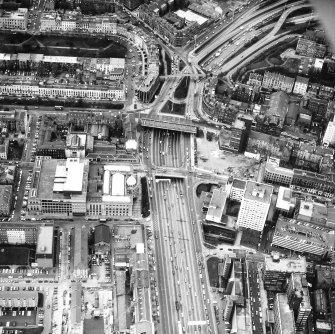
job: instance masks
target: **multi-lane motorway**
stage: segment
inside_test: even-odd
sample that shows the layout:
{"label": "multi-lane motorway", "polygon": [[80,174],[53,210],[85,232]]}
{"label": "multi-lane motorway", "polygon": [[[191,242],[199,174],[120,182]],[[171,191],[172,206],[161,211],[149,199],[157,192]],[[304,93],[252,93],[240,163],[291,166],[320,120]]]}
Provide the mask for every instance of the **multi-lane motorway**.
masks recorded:
{"label": "multi-lane motorway", "polygon": [[157,266],[157,276],[160,283],[159,287],[161,311],[161,325],[164,332],[181,334],[178,326],[179,322],[183,333],[215,333],[214,329],[207,283],[201,255],[201,250],[195,236],[199,232],[190,216],[188,201],[185,178],[167,179],[154,175],[154,197],[152,202],[154,214],[154,226],[156,238]]}
{"label": "multi-lane motorway", "polygon": [[[149,176],[149,190],[151,197],[151,209],[155,239],[156,257],[157,264],[156,271],[159,292],[160,320],[158,324],[158,333],[216,333],[216,324],[210,301],[208,277],[202,255],[202,238],[201,229],[198,225],[194,204],[193,176],[190,175],[191,161],[191,146],[192,135],[178,132],[154,129],[150,130],[146,129],[142,142],[145,168],[148,168]],[[168,176],[172,171],[175,177]]]}

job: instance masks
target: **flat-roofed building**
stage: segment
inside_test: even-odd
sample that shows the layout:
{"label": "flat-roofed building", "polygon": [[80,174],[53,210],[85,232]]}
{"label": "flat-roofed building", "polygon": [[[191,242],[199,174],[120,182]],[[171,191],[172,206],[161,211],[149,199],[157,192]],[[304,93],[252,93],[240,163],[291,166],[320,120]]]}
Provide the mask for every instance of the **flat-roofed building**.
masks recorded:
{"label": "flat-roofed building", "polygon": [[226,202],[227,196],[227,194],[225,190],[221,188],[222,189],[214,189],[213,192],[206,216],[206,221],[209,222],[220,223],[224,210]]}
{"label": "flat-roofed building", "polygon": [[44,157],[39,157],[35,162],[31,188],[29,192],[28,201],[28,215],[32,217],[36,216],[48,218],[61,217],[84,216],[86,213],[86,201],[88,177],[89,164],[88,160],[83,160],[76,158],[70,158],[66,160],[55,160]]}
{"label": "flat-roofed building", "polygon": [[80,225],[76,225],[74,229],[72,229],[72,233],[71,235],[74,241],[73,246],[74,250],[73,263],[73,274],[75,278],[82,279],[86,279],[88,276],[88,256],[87,258],[88,250],[88,234],[82,229]]}
{"label": "flat-roofed building", "polygon": [[290,278],[291,274],[306,274],[306,270],[307,266],[305,257],[295,258],[281,258],[278,256],[273,255],[272,257],[266,257],[265,260],[263,270],[263,276],[264,286],[267,291],[280,292],[284,291],[288,278]]}
{"label": "flat-roofed building", "polygon": [[231,186],[229,197],[230,199],[235,201],[242,202],[242,201],[246,187],[247,182],[243,180],[238,179],[234,179]]}
{"label": "flat-roofed building", "polygon": [[14,226],[10,223],[6,226],[3,222],[0,227],[0,244],[7,244],[16,245],[25,244],[29,244],[33,245],[37,243],[38,229],[37,227],[30,226],[26,225]]}
{"label": "flat-roofed building", "polygon": [[54,266],[53,260],[54,232],[54,227],[53,225],[51,226],[41,226],[38,231],[38,235],[36,251],[36,263],[37,261],[39,267],[50,268]]}
{"label": "flat-roofed building", "polygon": [[[101,165],[95,164],[90,167],[89,187],[88,191],[87,212],[88,216],[92,218],[106,218],[116,216],[129,217],[132,215],[133,199],[133,194],[136,189],[133,183],[127,181],[132,174],[132,167],[129,165]],[[97,179],[96,175],[100,175],[100,180]]]}
{"label": "flat-roofed building", "polygon": [[262,184],[251,181],[248,181],[246,187],[238,216],[237,224],[239,227],[243,227],[253,229],[258,231],[262,231],[267,217],[270,206],[273,189],[273,187],[265,184]]}
{"label": "flat-roofed building", "polygon": [[331,258],[335,258],[334,248],[335,240],[335,232],[327,228],[322,228],[319,226],[309,223],[292,219],[285,219],[280,217],[277,222],[272,241],[272,245],[292,250],[296,252],[312,254],[317,255],[321,257],[328,253]]}
{"label": "flat-roofed building", "polygon": [[136,92],[138,96],[139,99],[145,103],[150,103],[154,96],[159,86],[159,73],[155,71],[150,72],[147,77],[142,80],[138,85],[137,91]]}
{"label": "flat-roofed building", "polygon": [[328,213],[327,206],[324,204],[311,201],[311,200],[307,201],[301,200],[300,202],[300,206],[299,208],[296,216],[297,220],[302,220],[308,222],[310,222],[316,225],[322,226],[326,226],[327,222]]}
{"label": "flat-roofed building", "polygon": [[19,8],[17,11],[9,12],[2,10],[0,10],[0,29],[6,29],[14,31],[22,31],[26,30],[28,18],[28,10],[25,8]]}
{"label": "flat-roofed building", "polygon": [[296,332],[293,312],[290,308],[288,304],[288,300],[286,294],[282,293],[278,293],[275,298],[274,309],[273,308],[274,314],[274,321],[273,334],[295,334]]}
{"label": "flat-roofed building", "polygon": [[263,181],[267,183],[280,184],[278,185],[288,186],[290,185],[293,178],[293,170],[286,168],[280,167],[280,159],[271,157],[267,159],[267,161],[265,165]]}
{"label": "flat-roofed building", "polygon": [[323,138],[322,143],[323,141],[323,145],[327,146],[335,144],[335,116],[332,121],[329,121],[325,132]]}
{"label": "flat-roofed building", "polygon": [[296,203],[296,199],[297,198],[293,197],[293,193],[292,189],[283,187],[279,187],[276,204],[276,209],[278,212],[284,216],[291,217],[293,216],[294,211]]}

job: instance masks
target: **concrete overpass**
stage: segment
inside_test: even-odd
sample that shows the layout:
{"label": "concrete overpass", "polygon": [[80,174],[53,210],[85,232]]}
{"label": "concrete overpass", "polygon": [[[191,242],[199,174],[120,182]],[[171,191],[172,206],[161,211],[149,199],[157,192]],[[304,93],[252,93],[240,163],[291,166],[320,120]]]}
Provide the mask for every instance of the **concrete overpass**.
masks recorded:
{"label": "concrete overpass", "polygon": [[193,125],[192,121],[189,120],[184,118],[178,117],[167,116],[159,115],[150,115],[152,116],[142,118],[141,120],[142,122],[142,126],[146,127],[162,129],[167,130],[177,131],[196,134],[196,126]]}

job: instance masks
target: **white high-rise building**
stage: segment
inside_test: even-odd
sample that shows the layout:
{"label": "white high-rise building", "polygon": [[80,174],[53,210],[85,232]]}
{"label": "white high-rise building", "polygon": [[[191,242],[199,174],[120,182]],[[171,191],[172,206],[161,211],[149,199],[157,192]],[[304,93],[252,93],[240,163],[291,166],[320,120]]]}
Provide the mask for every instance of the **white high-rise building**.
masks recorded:
{"label": "white high-rise building", "polygon": [[248,181],[245,189],[244,196],[242,200],[237,222],[237,226],[248,228],[259,231],[262,231],[265,223],[271,202],[271,198],[273,190],[273,187],[265,184],[260,184],[252,181]]}
{"label": "white high-rise building", "polygon": [[333,120],[329,122],[323,138],[323,143],[325,146],[329,146],[329,144],[334,144],[335,142],[335,116]]}

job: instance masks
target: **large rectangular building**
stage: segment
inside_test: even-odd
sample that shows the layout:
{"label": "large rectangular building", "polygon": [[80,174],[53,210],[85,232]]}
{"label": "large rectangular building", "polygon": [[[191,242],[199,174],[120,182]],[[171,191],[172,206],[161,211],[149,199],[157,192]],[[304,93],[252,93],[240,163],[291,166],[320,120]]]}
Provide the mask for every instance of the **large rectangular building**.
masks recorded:
{"label": "large rectangular building", "polygon": [[48,225],[50,226],[41,226],[38,231],[38,235],[36,251],[36,263],[37,261],[39,267],[48,268],[54,267],[53,266],[53,259],[54,233],[54,229],[53,225]]}
{"label": "large rectangular building", "polygon": [[227,193],[222,189],[214,189],[210,203],[208,207],[208,209],[206,217],[206,221],[209,222],[220,223],[223,213],[227,197]]}
{"label": "large rectangular building", "polygon": [[272,245],[277,246],[297,252],[322,256],[328,253],[331,258],[335,258],[334,246],[335,244],[335,237],[334,233],[331,229],[325,228],[309,223],[292,219],[279,218],[277,222],[272,241]]}
{"label": "large rectangular building", "polygon": [[239,202],[243,202],[242,201],[246,187],[246,181],[237,179],[234,179],[230,189],[229,199]]}
{"label": "large rectangular building", "polygon": [[26,30],[28,18],[28,10],[25,8],[19,8],[18,10],[13,12],[9,12],[2,10],[0,10],[0,29],[4,29],[14,31],[22,31]]}
{"label": "large rectangular building", "polygon": [[289,186],[291,184],[293,177],[293,170],[287,169],[289,168],[284,168],[279,166],[280,162],[280,160],[281,159],[269,157],[265,165],[264,175],[263,180],[266,183],[270,183],[277,184],[285,186]]}
{"label": "large rectangular building", "polygon": [[32,217],[42,217],[46,218],[61,217],[84,216],[86,213],[86,202],[89,161],[75,158],[64,160],[53,160],[46,157],[40,157],[35,162],[32,182],[32,186],[29,192],[28,201],[28,215]]}
{"label": "large rectangular building", "polygon": [[273,187],[265,184],[260,184],[252,181],[248,181],[246,187],[242,201],[238,217],[237,224],[239,227],[243,227],[253,229],[258,231],[262,231],[267,217],[270,206],[273,189]]}
{"label": "large rectangular building", "polygon": [[[132,167],[128,165],[103,165],[95,164],[90,166],[89,184],[87,202],[87,215],[91,218],[106,218],[118,216],[125,217],[129,217],[132,215],[133,199],[133,192],[137,187],[137,180],[132,174]],[[100,178],[96,177],[100,174]]]}
{"label": "large rectangular building", "polygon": [[334,175],[325,175],[298,169],[293,169],[293,176],[290,188],[297,191],[306,192],[315,195],[331,199],[334,197],[335,191],[335,184]]}
{"label": "large rectangular building", "polygon": [[306,274],[306,260],[304,257],[298,258],[279,258],[279,256],[273,256],[272,258],[266,256],[263,271],[263,276],[264,286],[267,291],[280,292],[284,291],[286,286],[287,280],[293,274]]}

